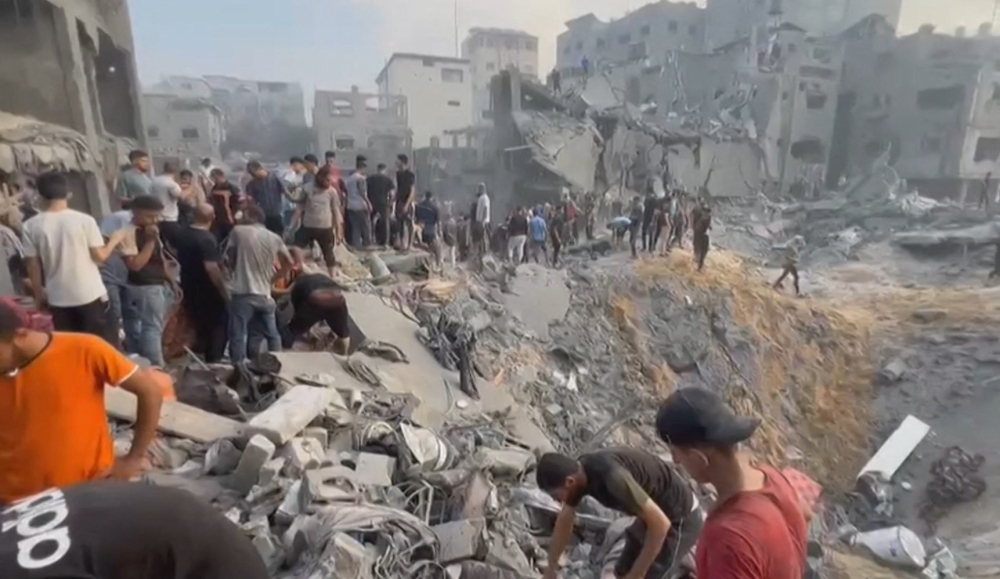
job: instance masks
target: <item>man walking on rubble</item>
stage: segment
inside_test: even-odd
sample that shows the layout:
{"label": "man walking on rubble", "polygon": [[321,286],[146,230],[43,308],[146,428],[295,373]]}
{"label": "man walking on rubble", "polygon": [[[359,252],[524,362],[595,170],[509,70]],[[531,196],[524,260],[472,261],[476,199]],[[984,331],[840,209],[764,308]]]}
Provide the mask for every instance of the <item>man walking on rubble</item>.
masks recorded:
{"label": "man walking on rubble", "polygon": [[635,517],[635,521],[625,532],[625,547],[615,567],[615,575],[622,579],[669,578],[697,542],[705,518],[699,502],[684,477],[663,460],[645,451],[632,448],[618,448],[585,454],[576,459],[557,453],[544,454],[539,461],[536,473],[537,486],[562,504],[549,549],[548,567],[542,579],[553,579],[557,577],[559,562],[572,536],[577,507],[585,496],[590,496],[604,506]]}
{"label": "man walking on rubble", "polygon": [[334,248],[343,238],[343,218],[341,212],[340,198],[336,188],[330,183],[330,170],[325,167],[317,173],[312,181],[303,187],[300,203],[300,226],[296,233],[295,245],[306,250],[311,250],[314,243],[319,245],[327,270],[332,277],[335,273],[336,263]]}
{"label": "man walking on rubble", "polygon": [[185,490],[126,482],[96,482],[48,489],[0,511],[0,575],[6,579],[61,579],[71,577],[105,579],[268,579],[269,573],[257,550],[241,529],[206,502]]}
{"label": "man walking on rubble", "polygon": [[698,271],[702,271],[710,246],[709,231],[711,228],[711,209],[707,197],[703,196],[698,199],[696,207],[692,211],[693,250],[694,256]]}
{"label": "man walking on rubble", "polygon": [[346,217],[348,224],[349,237],[347,241],[350,246],[356,249],[366,248],[372,246],[371,231],[371,217],[372,207],[367,194],[367,178],[365,174],[367,163],[365,156],[359,155],[356,160],[356,169],[345,181],[346,191]]}
{"label": "man walking on rubble", "polygon": [[705,522],[696,553],[697,577],[706,579],[723,578],[748,579],[802,579],[805,566],[807,508],[785,474],[766,466],[754,466],[740,447],[750,439],[760,424],[760,420],[736,415],[717,394],[709,390],[691,387],[675,390],[659,409],[656,422],[659,435],[670,447],[674,462],[683,467],[698,484],[711,484],[719,494],[715,506]]}
{"label": "man walking on rubble", "polygon": [[644,207],[641,198],[637,196],[633,199],[629,216],[630,223],[629,228],[629,240],[632,258],[637,258],[638,254],[637,255],[638,238],[640,234],[642,222],[644,214]]}
{"label": "man walking on rubble", "polygon": [[412,214],[416,201],[416,184],[415,175],[410,168],[408,155],[401,154],[397,156],[396,169],[395,204],[395,215],[397,242],[397,248],[403,251],[409,250],[413,235],[413,227]]}
{"label": "man walking on rubble", "polygon": [[521,264],[525,256],[525,250],[529,229],[529,224],[526,210],[522,207],[518,207],[511,216],[508,221],[508,236],[506,249],[507,258],[514,267]]}
{"label": "man walking on rubble", "polygon": [[[162,391],[152,378],[102,339],[86,334],[56,332],[51,334],[30,329],[28,312],[13,302],[0,303],[0,505],[12,503],[50,488],[109,478],[127,480],[139,473],[143,467],[146,452],[156,436],[162,401]],[[104,393],[106,386],[121,388],[137,396],[137,413],[131,447],[127,455],[116,458],[106,419]]]}
{"label": "man walking on rubble", "polygon": [[37,311],[51,310],[54,327],[59,331],[89,333],[100,337],[114,345],[119,345],[119,328],[112,315],[108,296],[98,266],[107,261],[124,238],[124,231],[111,233],[106,243],[94,218],[87,214],[70,209],[68,203],[71,193],[65,176],[58,173],[47,173],[38,177],[36,184],[39,195],[44,202],[44,210],[23,223],[22,234],[27,268]]}
{"label": "man walking on rubble", "polygon": [[652,237],[657,200],[653,191],[649,190],[643,200],[643,208],[641,229],[642,239],[642,250],[646,252],[652,252],[653,248]]}
{"label": "man walking on rubble", "polygon": [[797,266],[801,250],[805,244],[804,238],[800,235],[796,235],[787,243],[784,256],[784,263],[782,273],[774,283],[773,288],[777,290],[783,287],[783,282],[788,275],[792,276],[794,289],[796,296],[800,296],[799,275]]}
{"label": "man walking on rubble", "polygon": [[529,222],[530,234],[530,246],[529,250],[530,258],[539,264],[539,253],[548,266],[548,256],[546,250],[546,240],[548,236],[548,228],[541,204],[536,208]]}

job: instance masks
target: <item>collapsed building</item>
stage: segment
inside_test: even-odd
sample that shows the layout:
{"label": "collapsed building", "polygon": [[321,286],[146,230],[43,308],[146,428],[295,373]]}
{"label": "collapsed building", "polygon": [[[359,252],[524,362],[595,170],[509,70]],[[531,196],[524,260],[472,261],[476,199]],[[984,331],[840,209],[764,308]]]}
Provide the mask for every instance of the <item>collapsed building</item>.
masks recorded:
{"label": "collapsed building", "polygon": [[123,0],[18,0],[0,4],[0,93],[3,97],[0,101],[0,171],[13,175],[20,186],[27,186],[30,177],[46,170],[56,169],[68,171],[74,190],[85,193],[73,196],[70,203],[76,209],[100,216],[109,211],[108,188],[129,150],[144,143],[131,27],[127,3]]}

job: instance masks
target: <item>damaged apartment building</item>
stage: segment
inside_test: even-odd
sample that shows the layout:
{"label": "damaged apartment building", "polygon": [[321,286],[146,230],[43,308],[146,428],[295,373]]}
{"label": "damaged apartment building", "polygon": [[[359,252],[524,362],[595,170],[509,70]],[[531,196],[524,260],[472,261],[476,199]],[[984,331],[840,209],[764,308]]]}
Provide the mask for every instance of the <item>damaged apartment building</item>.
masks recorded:
{"label": "damaged apartment building", "polygon": [[897,38],[887,24],[875,19],[861,23],[847,34],[848,60],[840,102],[843,133],[837,161],[831,169],[852,176],[865,171],[875,159],[885,156],[901,177],[925,196],[975,202],[981,192],[982,182],[988,174],[1000,175],[1000,39],[991,34],[990,24],[983,24],[973,36],[959,28],[953,35],[937,33],[929,24],[909,36]]}
{"label": "damaged apartment building", "polygon": [[69,170],[74,190],[81,192],[70,199],[74,208],[99,216],[109,212],[108,187],[128,151],[144,142],[131,28],[127,2],[123,0],[0,0],[0,109],[0,168],[25,187],[32,176],[49,169]]}
{"label": "damaged apartment building", "polygon": [[221,146],[225,136],[224,115],[220,108],[207,99],[163,94],[147,93],[142,96],[144,118],[146,122],[146,135],[150,154],[159,162],[171,161],[190,168],[196,167],[203,158],[221,159]]}
{"label": "damaged apartment building", "polygon": [[407,97],[400,95],[378,94],[360,92],[356,85],[348,91],[335,91],[317,90],[314,97],[313,126],[317,136],[317,151],[336,151],[341,166],[353,166],[359,154],[368,158],[370,164],[383,163],[391,166],[397,155],[411,152],[412,140],[408,122]]}

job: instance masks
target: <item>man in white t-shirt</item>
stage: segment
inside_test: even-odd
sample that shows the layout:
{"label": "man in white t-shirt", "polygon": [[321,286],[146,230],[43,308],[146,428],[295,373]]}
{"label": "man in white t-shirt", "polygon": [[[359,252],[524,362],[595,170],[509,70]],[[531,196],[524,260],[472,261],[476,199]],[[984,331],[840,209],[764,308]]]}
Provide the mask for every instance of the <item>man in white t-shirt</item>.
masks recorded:
{"label": "man in white t-shirt", "polygon": [[23,223],[24,252],[36,306],[39,310],[50,309],[55,328],[60,331],[88,333],[102,337],[112,345],[119,346],[117,323],[110,316],[107,293],[97,266],[106,261],[123,238],[123,232],[114,232],[106,244],[95,219],[89,215],[70,209],[68,203],[70,193],[66,177],[59,173],[46,173],[37,178],[38,195],[45,201],[45,209]]}
{"label": "man in white t-shirt", "polygon": [[158,227],[162,238],[169,246],[177,247],[176,241],[183,228],[179,221],[180,212],[179,203],[183,197],[184,193],[178,181],[179,170],[176,164],[168,162],[164,164],[163,173],[154,177],[151,189],[151,195],[159,199],[163,203],[162,220]]}

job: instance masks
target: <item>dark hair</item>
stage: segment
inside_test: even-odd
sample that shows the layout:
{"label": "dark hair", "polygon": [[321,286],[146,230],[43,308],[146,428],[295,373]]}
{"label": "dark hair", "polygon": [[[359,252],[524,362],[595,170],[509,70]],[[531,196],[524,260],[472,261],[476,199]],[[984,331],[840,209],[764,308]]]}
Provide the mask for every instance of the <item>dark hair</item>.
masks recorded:
{"label": "dark hair", "polygon": [[163,174],[176,174],[178,171],[178,167],[176,163],[170,162],[165,162],[163,166]]}
{"label": "dark hair", "polygon": [[332,180],[331,175],[331,171],[328,166],[324,166],[319,169],[314,177],[314,181],[318,182],[321,181],[327,183],[327,185],[330,185]]}
{"label": "dark hair", "polygon": [[296,156],[294,156],[290,158],[289,163],[292,164],[296,164],[296,163],[300,164],[304,164],[304,160],[300,157]]}
{"label": "dark hair", "polygon": [[262,168],[261,162],[253,160],[247,163],[246,169],[248,173],[253,173]]}
{"label": "dark hair", "polygon": [[144,151],[136,149],[131,151],[128,156],[130,163],[143,158],[147,158],[150,156]]}
{"label": "dark hair", "polygon": [[336,153],[333,151],[327,150],[329,151],[326,151],[324,157],[328,160],[332,158],[336,158]]}
{"label": "dark hair", "polygon": [[367,158],[362,155],[358,155],[356,159],[356,169],[362,169],[367,167]]}
{"label": "dark hair", "polygon": [[207,157],[202,159],[201,163],[203,166],[207,166],[211,165],[212,162],[211,159]]}
{"label": "dark hair", "polygon": [[315,155],[311,154],[307,154],[302,158],[305,162],[314,164],[318,165],[319,163],[318,159]]}
{"label": "dark hair", "polygon": [[130,207],[132,211],[161,211],[165,208],[163,202],[157,197],[150,195],[143,195],[137,197],[132,200]]}
{"label": "dark hair", "polygon": [[62,200],[68,198],[69,194],[69,187],[67,179],[62,173],[54,172],[48,172],[39,176],[36,181],[36,186],[38,193],[43,199],[50,200]]}
{"label": "dark hair", "polygon": [[433,192],[428,190],[428,191],[425,192],[425,199],[429,199],[433,198]]}
{"label": "dark hair", "polygon": [[384,163],[379,163],[377,166],[377,170],[380,171],[385,170],[387,167],[388,166]]}
{"label": "dark hair", "polygon": [[182,177],[193,177],[193,172],[187,169],[185,169],[180,171],[179,176]]}
{"label": "dark hair", "polygon": [[23,311],[17,303],[12,303],[8,298],[0,299],[0,340],[9,340],[14,337],[17,331],[27,327],[27,321]]}
{"label": "dark hair", "polygon": [[578,461],[568,456],[557,453],[546,453],[539,460],[536,471],[536,483],[538,487],[544,491],[551,491],[562,487],[570,476],[576,474],[579,469]]}
{"label": "dark hair", "polygon": [[404,164],[408,164],[409,162],[408,156],[404,154],[400,154],[396,157],[400,162]]}
{"label": "dark hair", "polygon": [[225,176],[225,171],[220,168],[215,168],[210,171],[210,177],[223,176]]}
{"label": "dark hair", "polygon": [[250,223],[259,224],[265,222],[265,215],[262,209],[255,205],[251,205],[244,210],[244,219]]}

